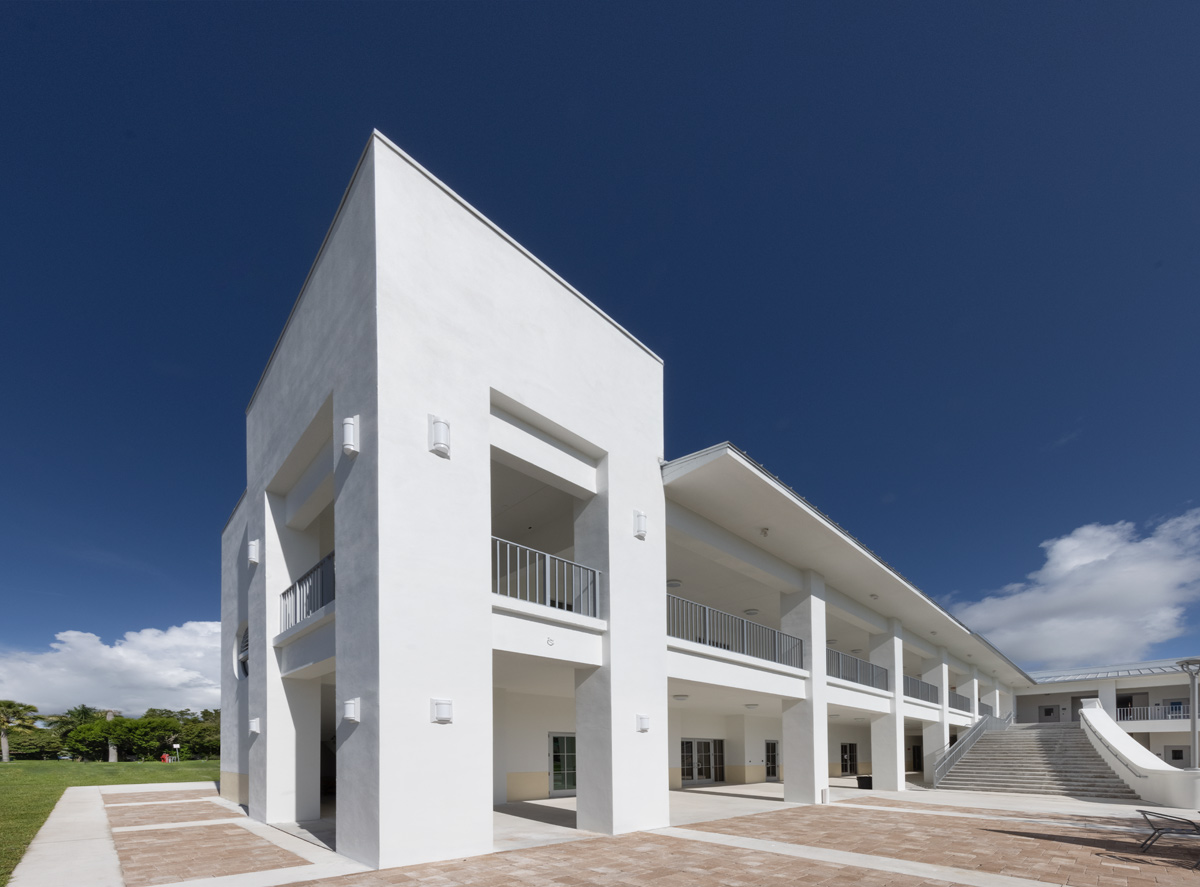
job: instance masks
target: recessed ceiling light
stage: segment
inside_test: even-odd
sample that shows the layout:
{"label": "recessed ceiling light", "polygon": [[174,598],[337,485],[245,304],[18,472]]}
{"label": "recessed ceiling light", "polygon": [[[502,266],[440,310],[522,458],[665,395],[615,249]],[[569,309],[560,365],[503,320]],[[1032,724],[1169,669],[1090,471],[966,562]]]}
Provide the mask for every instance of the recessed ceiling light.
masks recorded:
{"label": "recessed ceiling light", "polygon": [[864,717],[856,717],[855,720],[858,721],[863,721],[867,719]]}
{"label": "recessed ceiling light", "polygon": [[666,584],[668,588],[677,588],[682,587],[683,583],[682,580],[677,579],[673,578],[669,578]]}
{"label": "recessed ceiling light", "polygon": [[838,714],[831,714],[830,713],[829,718],[838,718],[841,716]]}
{"label": "recessed ceiling light", "polygon": [[826,640],[827,645],[831,645],[837,643],[837,639],[827,639],[827,642]]}
{"label": "recessed ceiling light", "polygon": [[862,649],[853,649],[852,648],[851,653],[855,655],[863,653]]}
{"label": "recessed ceiling light", "polygon": [[750,704],[745,704],[745,708],[751,710],[756,709],[758,708],[758,704],[754,703],[748,703]]}
{"label": "recessed ceiling light", "polygon": [[935,630],[931,630],[930,634],[932,635],[936,635],[937,633],[937,631]]}
{"label": "recessed ceiling light", "polygon": [[676,694],[671,697],[676,701],[685,701],[690,697],[686,694]]}
{"label": "recessed ceiling light", "polygon": [[748,608],[743,611],[745,615],[750,616],[754,616],[759,614],[759,610],[755,608]]}
{"label": "recessed ceiling light", "polygon": [[879,599],[879,595],[875,593],[872,593],[868,596],[873,600],[877,600]]}

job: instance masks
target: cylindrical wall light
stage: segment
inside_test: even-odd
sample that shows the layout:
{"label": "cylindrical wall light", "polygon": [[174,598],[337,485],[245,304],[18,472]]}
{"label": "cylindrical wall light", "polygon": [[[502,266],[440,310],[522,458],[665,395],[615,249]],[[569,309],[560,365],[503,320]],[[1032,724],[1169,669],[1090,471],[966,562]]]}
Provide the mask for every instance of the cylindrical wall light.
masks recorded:
{"label": "cylindrical wall light", "polygon": [[260,718],[252,718],[249,720],[248,731],[251,734],[258,734],[261,732],[260,727]]}
{"label": "cylindrical wall light", "polygon": [[343,419],[343,451],[346,455],[351,456],[356,455],[359,451],[359,442],[358,427],[359,415],[354,416]]}
{"label": "cylindrical wall light", "polygon": [[648,519],[646,514],[641,511],[635,510],[634,515],[634,537],[640,540],[645,540],[647,535],[648,527]]}
{"label": "cylindrical wall light", "polygon": [[453,704],[452,700],[446,699],[431,699],[431,721],[435,723],[446,724],[453,722]]}
{"label": "cylindrical wall light", "polygon": [[343,720],[356,723],[360,721],[360,698],[356,698],[348,699],[343,702]]}
{"label": "cylindrical wall light", "polygon": [[431,414],[428,416],[429,422],[428,437],[429,451],[443,458],[450,459],[450,427],[448,421]]}
{"label": "cylindrical wall light", "polygon": [[247,561],[249,566],[253,566],[258,564],[260,560],[260,541],[256,539],[254,540],[249,540],[247,546]]}
{"label": "cylindrical wall light", "polygon": [[637,714],[636,719],[637,731],[643,733],[648,732],[650,728],[650,719],[649,715],[641,714]]}

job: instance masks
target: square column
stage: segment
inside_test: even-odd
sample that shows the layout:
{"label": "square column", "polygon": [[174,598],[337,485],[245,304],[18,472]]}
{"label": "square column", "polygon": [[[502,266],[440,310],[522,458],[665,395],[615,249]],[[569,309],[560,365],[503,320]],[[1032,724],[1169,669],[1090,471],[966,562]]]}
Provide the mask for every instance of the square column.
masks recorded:
{"label": "square column", "polygon": [[819,574],[807,570],[803,575],[801,591],[781,595],[781,631],[804,641],[804,664],[810,673],[805,699],[783,701],[782,757],[785,801],[800,803],[820,803],[828,787],[828,736],[826,670],[826,607],[824,578]]}
{"label": "square column", "polygon": [[984,697],[983,701],[992,708],[993,714],[997,717],[1003,717],[1004,715],[1001,711],[1000,705],[1001,699],[1001,692],[998,684],[993,684]]}
{"label": "square column", "polygon": [[979,708],[980,683],[978,669],[972,666],[968,680],[964,683],[960,689],[961,694],[968,697],[971,701],[971,713],[974,719],[978,719],[980,713]]}
{"label": "square column", "polygon": [[938,721],[925,724],[922,731],[922,747],[924,762],[923,780],[931,785],[934,777],[934,764],[938,755],[942,753],[949,744],[949,672],[947,651],[943,648],[939,648],[939,657],[924,660],[922,666],[922,680],[937,687],[941,709]]}
{"label": "square column", "polygon": [[1113,680],[1103,680],[1099,682],[1098,693],[1098,697],[1104,710],[1115,720],[1117,716],[1116,713],[1116,697],[1117,683],[1115,679]]}
{"label": "square column", "polygon": [[871,723],[871,757],[874,788],[887,791],[900,791],[905,789],[905,743],[903,705],[903,659],[902,628],[900,619],[889,619],[889,632],[871,636],[870,663],[889,669],[889,688],[893,693],[890,713],[873,717]]}

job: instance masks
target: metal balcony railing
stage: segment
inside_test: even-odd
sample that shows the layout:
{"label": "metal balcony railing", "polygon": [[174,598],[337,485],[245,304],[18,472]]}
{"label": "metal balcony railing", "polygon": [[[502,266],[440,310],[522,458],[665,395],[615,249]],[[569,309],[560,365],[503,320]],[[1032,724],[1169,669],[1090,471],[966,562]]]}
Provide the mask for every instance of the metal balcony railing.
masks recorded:
{"label": "metal balcony railing", "polygon": [[673,595],[667,595],[667,632],[669,636],[798,668],[803,668],[803,645],[802,640],[731,614],[704,606]]}
{"label": "metal balcony railing", "polygon": [[937,686],[906,675],[903,678],[903,692],[905,696],[936,704],[939,702],[939,690]]}
{"label": "metal balcony railing", "polygon": [[493,592],[499,595],[564,610],[591,617],[598,617],[600,571],[492,536],[493,559]]}
{"label": "metal balcony railing", "polygon": [[827,676],[850,681],[883,690],[889,690],[888,669],[831,649],[827,649]]}
{"label": "metal balcony railing", "polygon": [[992,706],[985,703],[980,702],[979,707],[979,711],[980,715],[994,716],[994,710]]}
{"label": "metal balcony railing", "polygon": [[952,691],[948,691],[948,704],[950,708],[965,712],[971,712],[972,708],[972,702],[970,698]]}
{"label": "metal balcony railing", "polygon": [[1116,721],[1149,720],[1190,720],[1190,705],[1173,705],[1171,706],[1144,706],[1120,708],[1116,709]]}
{"label": "metal balcony railing", "polygon": [[302,576],[290,587],[282,593],[280,600],[280,632],[285,631],[298,624],[321,608],[335,599],[335,583],[334,552],[330,554]]}

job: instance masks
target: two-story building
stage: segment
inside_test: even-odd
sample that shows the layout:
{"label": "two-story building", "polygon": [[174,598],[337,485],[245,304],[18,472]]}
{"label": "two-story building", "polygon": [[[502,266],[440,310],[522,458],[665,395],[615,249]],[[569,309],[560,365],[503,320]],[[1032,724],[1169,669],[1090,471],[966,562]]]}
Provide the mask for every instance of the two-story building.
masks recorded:
{"label": "two-story building", "polygon": [[610,834],[668,826],[670,788],[782,780],[786,800],[819,804],[833,775],[870,773],[877,788],[898,790],[983,713],[1010,715],[1015,692],[1033,683],[1020,669],[737,447],[725,443],[668,462],[663,458],[663,361],[627,331],[382,135],[371,137],[246,412],[246,489],[222,535],[223,719],[221,792],[269,824],[317,819],[324,799],[336,798],[337,852],[382,867],[490,852],[494,803],[574,794],[579,828]]}

